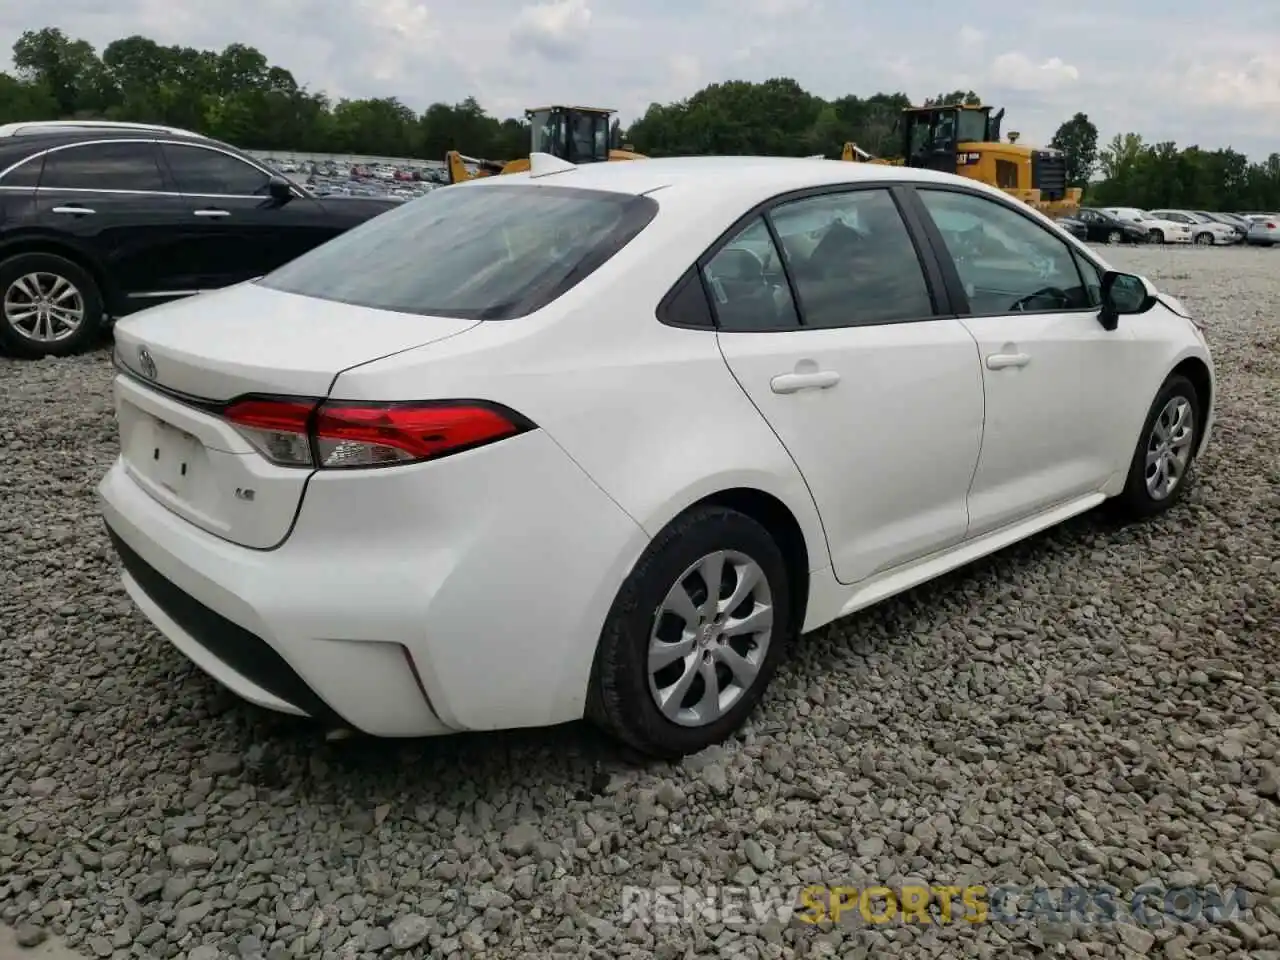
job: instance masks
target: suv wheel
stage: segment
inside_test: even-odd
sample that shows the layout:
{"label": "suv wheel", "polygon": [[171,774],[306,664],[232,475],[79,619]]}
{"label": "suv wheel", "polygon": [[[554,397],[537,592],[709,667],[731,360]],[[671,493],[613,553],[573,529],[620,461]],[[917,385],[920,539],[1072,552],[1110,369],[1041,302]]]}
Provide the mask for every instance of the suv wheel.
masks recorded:
{"label": "suv wheel", "polygon": [[14,356],[27,359],[75,354],[84,349],[101,328],[103,313],[102,296],[92,276],[75,262],[47,252],[18,254],[0,262],[0,347]]}

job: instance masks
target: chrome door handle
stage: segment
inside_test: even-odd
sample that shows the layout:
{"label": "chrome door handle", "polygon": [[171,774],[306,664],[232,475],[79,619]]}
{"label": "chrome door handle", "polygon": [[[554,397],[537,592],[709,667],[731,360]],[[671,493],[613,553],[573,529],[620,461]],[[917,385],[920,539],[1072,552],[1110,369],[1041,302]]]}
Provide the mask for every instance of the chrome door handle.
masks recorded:
{"label": "chrome door handle", "polygon": [[80,215],[90,215],[95,213],[96,211],[90,208],[79,206],[59,206],[52,208],[51,212],[59,214]]}
{"label": "chrome door handle", "polygon": [[1022,353],[1014,354],[996,354],[988,355],[986,359],[986,365],[988,369],[995,370],[1024,367],[1030,363],[1030,356]]}
{"label": "chrome door handle", "polygon": [[193,215],[201,217],[223,217],[230,216],[230,212],[226,210],[216,209],[202,209],[200,210],[195,210]]}
{"label": "chrome door handle", "polygon": [[840,373],[833,371],[818,371],[810,373],[792,373],[779,375],[772,378],[770,382],[771,391],[778,394],[791,394],[806,389],[825,389],[835,386],[840,380]]}

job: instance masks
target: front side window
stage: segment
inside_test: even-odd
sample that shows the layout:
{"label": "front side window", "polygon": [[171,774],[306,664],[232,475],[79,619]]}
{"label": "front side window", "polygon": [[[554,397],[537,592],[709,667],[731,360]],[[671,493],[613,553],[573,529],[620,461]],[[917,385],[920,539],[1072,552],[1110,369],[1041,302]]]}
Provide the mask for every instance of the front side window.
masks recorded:
{"label": "front side window", "polygon": [[566,187],[493,184],[462,184],[438,189],[368,220],[272,272],[259,281],[266,287],[309,297],[410,314],[483,320],[501,320],[524,316],[546,306],[597,270],[650,223],[659,207],[650,197]]}
{"label": "front side window", "polygon": [[1069,243],[1035,222],[993,199],[967,193],[918,188],[918,194],[944,240],[969,300],[971,314],[977,315],[998,315],[1018,312],[1082,309],[1093,305],[1092,297],[1077,268],[1075,255]]}
{"label": "front side window", "polygon": [[217,150],[191,145],[163,144],[164,154],[180,192],[191,195],[236,196],[266,196],[270,176],[256,167],[238,158]]}
{"label": "front side window", "polygon": [[46,154],[40,184],[42,189],[69,189],[113,191],[165,192],[166,186],[157,161],[154,144],[147,142],[110,142],[79,145],[54,150]]}
{"label": "front side window", "polygon": [[732,238],[707,264],[703,272],[706,288],[710,293],[719,327],[723,331],[742,332],[792,329],[799,326],[799,320],[779,254],[763,217],[755,217]]}
{"label": "front side window", "polygon": [[867,189],[823,195],[780,204],[769,214],[786,255],[786,263],[794,281],[804,325],[816,327],[842,327],[917,320],[933,316],[936,310],[914,245],[891,194],[886,189]]}

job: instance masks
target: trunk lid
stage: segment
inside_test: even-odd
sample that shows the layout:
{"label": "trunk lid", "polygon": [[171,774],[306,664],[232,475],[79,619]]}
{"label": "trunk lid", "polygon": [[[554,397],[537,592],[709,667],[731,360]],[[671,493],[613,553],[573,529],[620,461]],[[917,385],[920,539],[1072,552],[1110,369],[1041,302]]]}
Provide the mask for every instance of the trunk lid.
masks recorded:
{"label": "trunk lid", "polygon": [[249,283],[145,311],[119,321],[115,331],[117,362],[127,371],[116,378],[114,392],[122,462],[131,479],[164,507],[210,533],[246,547],[268,549],[281,543],[290,531],[312,469],[275,466],[262,457],[219,412],[220,404],[248,393],[324,398],[341,371],[468,331],[480,322],[372,310],[280,292]]}
{"label": "trunk lid", "polygon": [[[344,369],[464,332],[480,321],[441,318],[374,310],[278,291],[251,282],[148,309],[117,321],[114,332],[117,360],[134,373],[165,389],[205,400],[224,401],[246,393],[269,393],[324,397],[337,374]],[[154,365],[153,374],[140,353],[145,350]]]}

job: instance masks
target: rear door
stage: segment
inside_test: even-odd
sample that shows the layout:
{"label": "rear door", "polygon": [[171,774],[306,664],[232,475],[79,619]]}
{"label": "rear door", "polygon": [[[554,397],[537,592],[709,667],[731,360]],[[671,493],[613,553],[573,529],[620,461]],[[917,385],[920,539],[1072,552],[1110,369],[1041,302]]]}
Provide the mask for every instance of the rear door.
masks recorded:
{"label": "rear door", "polygon": [[101,265],[108,281],[107,297],[118,305],[121,298],[134,304],[183,290],[168,253],[180,219],[181,204],[159,166],[155,143],[145,140],[108,140],[59,146],[45,155],[34,207],[29,208],[30,226],[54,232],[87,252],[93,261]]}
{"label": "rear door", "polygon": [[339,233],[333,219],[316,200],[299,195],[283,202],[269,196],[270,171],[216,146],[192,143],[162,142],[161,147],[168,170],[183,198],[183,230],[174,250],[192,284],[201,289],[214,289],[263,275]]}
{"label": "rear door", "polygon": [[700,264],[717,313],[719,348],[734,376],[791,454],[817,502],[838,580],[850,584],[962,541],[968,527],[966,496],[979,453],[983,422],[982,382],[974,341],[962,324],[947,312],[935,267],[926,267],[900,213],[894,191],[884,186],[841,190],[778,203],[767,214],[753,218]]}

